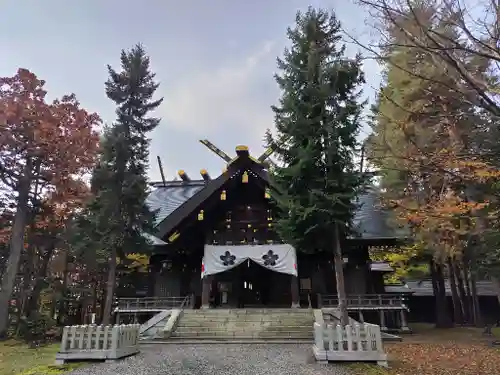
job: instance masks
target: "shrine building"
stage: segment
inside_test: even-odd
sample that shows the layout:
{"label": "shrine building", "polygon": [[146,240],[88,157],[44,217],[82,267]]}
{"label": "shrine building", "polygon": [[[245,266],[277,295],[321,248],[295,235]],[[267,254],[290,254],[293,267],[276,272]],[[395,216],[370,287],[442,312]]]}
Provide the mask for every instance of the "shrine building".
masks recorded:
{"label": "shrine building", "polygon": [[[282,241],[274,230],[274,213],[268,176],[266,160],[273,151],[268,150],[258,158],[251,157],[247,146],[236,146],[236,157],[231,158],[206,140],[201,142],[224,159],[227,165],[222,174],[212,179],[205,169],[200,171],[201,178],[193,179],[182,170],[178,172],[180,180],[155,182],[147,201],[151,209],[157,212],[156,231],[153,235],[154,251],[150,255],[149,272],[134,289],[118,297],[132,297],[179,298],[189,296],[191,308],[312,307],[324,307],[326,297],[333,305],[336,294],[336,283],[332,252],[307,254]],[[342,240],[346,294],[350,296],[379,296],[385,293],[383,275],[393,270],[386,264],[370,262],[368,251],[371,246],[395,245],[398,238],[384,235],[376,228],[382,226],[383,220],[370,214],[374,209],[373,197],[370,193],[360,198],[361,207],[354,221],[359,235]]]}

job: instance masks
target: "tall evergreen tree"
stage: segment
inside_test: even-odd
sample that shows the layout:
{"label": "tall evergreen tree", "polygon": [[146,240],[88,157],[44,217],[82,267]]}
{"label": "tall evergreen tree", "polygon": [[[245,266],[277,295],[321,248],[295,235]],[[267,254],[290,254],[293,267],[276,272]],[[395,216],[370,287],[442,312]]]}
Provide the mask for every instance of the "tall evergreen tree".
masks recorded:
{"label": "tall evergreen tree", "polygon": [[283,214],[278,220],[276,228],[281,237],[294,245],[299,251],[306,252],[324,251],[333,252],[334,256],[341,321],[344,326],[348,321],[343,278],[341,244],[350,233],[353,216],[356,208],[355,200],[367,181],[357,170],[354,158],[356,149],[360,146],[356,137],[361,126],[360,120],[363,105],[360,101],[360,86],[365,82],[359,58],[349,59],[345,56],[345,46],[341,42],[341,26],[334,13],[310,7],[306,13],[297,12],[295,28],[288,28],[288,36],[291,43],[290,48],[285,50],[283,59],[278,59],[279,73],[275,76],[282,93],[278,106],[274,107],[277,135],[273,137],[268,131],[268,143],[276,148],[276,154],[281,165],[276,168],[271,178],[272,183],[278,192],[277,203]]}
{"label": "tall evergreen tree", "polygon": [[147,134],[159,124],[159,118],[149,116],[149,113],[158,107],[164,99],[154,100],[153,96],[159,85],[155,81],[155,75],[150,70],[150,60],[140,44],[128,51],[121,51],[121,71],[117,71],[108,65],[109,78],[105,85],[107,96],[118,105],[116,111],[117,118],[114,124],[105,131],[103,137],[100,162],[94,171],[92,179],[93,200],[81,226],[86,233],[87,244],[95,250],[98,244],[109,257],[105,307],[102,323],[107,324],[110,318],[116,281],[116,273],[117,257],[123,258],[123,254],[145,250],[150,246],[143,233],[151,233],[154,223],[154,215],[145,203],[148,192],[147,179],[149,141]]}

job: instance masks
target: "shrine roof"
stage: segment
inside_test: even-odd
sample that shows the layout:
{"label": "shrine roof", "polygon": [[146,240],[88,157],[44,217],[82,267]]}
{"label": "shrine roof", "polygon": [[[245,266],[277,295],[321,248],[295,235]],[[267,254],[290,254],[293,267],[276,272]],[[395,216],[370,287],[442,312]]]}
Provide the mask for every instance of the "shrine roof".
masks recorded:
{"label": "shrine roof", "polygon": [[[261,160],[250,157],[247,146],[238,146],[236,150],[237,156],[233,159],[226,157],[229,161],[224,172],[212,180],[205,169],[200,171],[202,179],[195,180],[188,177],[182,169],[178,173],[181,180],[156,182],[150,184],[153,188],[146,201],[152,211],[157,211],[156,224],[157,236],[162,238],[173,231],[182,220],[191,214],[204,202],[223,187],[225,183],[245,170],[268,185],[268,177],[266,168]],[[365,243],[368,241],[383,245],[390,242],[396,238],[394,231],[387,226],[387,214],[378,203],[379,191],[373,187],[357,199],[358,208],[353,221],[356,236],[351,240]]]}
{"label": "shrine roof", "polygon": [[191,198],[205,187],[207,183],[203,180],[197,180],[193,181],[171,181],[163,185],[163,183],[153,183],[152,185],[154,188],[146,199],[146,202],[152,211],[157,211],[156,220],[157,225],[165,219],[179,207],[184,203]]}
{"label": "shrine roof", "polygon": [[[210,181],[202,180],[155,182],[150,185],[154,187],[146,201],[152,211],[157,211],[156,224],[158,225],[166,219],[181,206],[204,190],[219,178]],[[378,203],[378,192],[374,187],[366,193],[360,196],[358,199],[359,208],[355,215],[353,223],[355,229],[358,235],[355,239],[364,240],[373,240],[378,239],[380,243],[395,238],[394,231],[389,228],[387,224],[387,213],[382,209]]]}
{"label": "shrine roof", "polygon": [[[407,280],[406,283],[398,284],[385,284],[385,291],[388,293],[410,293],[414,296],[421,297],[434,295],[431,279],[423,279],[421,280]],[[482,280],[476,282],[477,292],[478,296],[497,296],[496,289],[492,281]],[[449,280],[445,278],[445,287],[446,295],[451,296],[451,290]]]}

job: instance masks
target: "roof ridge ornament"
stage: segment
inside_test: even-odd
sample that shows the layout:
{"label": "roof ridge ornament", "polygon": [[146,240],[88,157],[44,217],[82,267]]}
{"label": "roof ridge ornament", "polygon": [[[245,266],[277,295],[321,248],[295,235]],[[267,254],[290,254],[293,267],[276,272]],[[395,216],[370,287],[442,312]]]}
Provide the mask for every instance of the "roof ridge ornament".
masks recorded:
{"label": "roof ridge ornament", "polygon": [[[252,157],[249,151],[249,147],[245,145],[239,145],[235,147],[235,151],[237,155],[235,158],[232,158],[226,153],[220,149],[207,139],[204,139],[199,141],[201,143],[217,155],[222,159],[229,165],[230,164],[239,157],[246,156],[258,164],[263,164],[264,161],[269,158],[271,154],[275,151],[276,147],[275,145],[269,147],[257,158]],[[267,163],[271,164],[270,159]]]}

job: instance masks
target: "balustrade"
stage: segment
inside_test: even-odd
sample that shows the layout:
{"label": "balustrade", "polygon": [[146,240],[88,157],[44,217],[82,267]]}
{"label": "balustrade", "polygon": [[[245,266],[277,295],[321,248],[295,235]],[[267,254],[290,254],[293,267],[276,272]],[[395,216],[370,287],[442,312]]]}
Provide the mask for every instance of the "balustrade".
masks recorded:
{"label": "balustrade", "polygon": [[135,298],[118,298],[116,312],[133,312],[152,311],[150,312],[181,308],[187,303],[188,297],[183,297],[157,297]]}
{"label": "balustrade", "polygon": [[[348,295],[346,298],[346,303],[349,309],[385,309],[383,310],[392,309],[400,309],[405,308],[403,297],[399,295],[379,294],[367,294],[365,295]],[[321,302],[321,306],[326,308],[331,307],[337,307],[339,302],[338,295],[320,295]]]}

